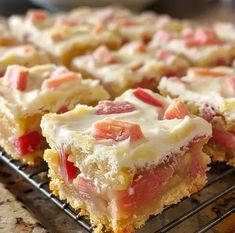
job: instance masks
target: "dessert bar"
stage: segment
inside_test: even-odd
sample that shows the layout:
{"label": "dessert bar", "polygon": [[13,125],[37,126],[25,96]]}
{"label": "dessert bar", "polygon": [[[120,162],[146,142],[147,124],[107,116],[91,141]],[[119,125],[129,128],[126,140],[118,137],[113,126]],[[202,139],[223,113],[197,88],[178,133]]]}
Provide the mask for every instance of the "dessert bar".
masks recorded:
{"label": "dessert bar", "polygon": [[50,186],[51,190],[63,200],[65,200],[82,215],[89,217],[96,232],[131,232],[143,225],[150,215],[161,213],[164,206],[178,203],[182,199],[201,189],[205,184],[207,179],[206,175],[207,165],[210,161],[209,156],[202,152],[202,148],[211,136],[211,125],[202,118],[190,115],[184,103],[179,100],[173,100],[165,98],[146,89],[140,88],[129,90],[113,101],[101,101],[95,108],[84,105],[79,105],[73,110],[63,114],[47,114],[43,116],[41,124],[43,134],[46,138],[51,148],[45,151],[44,157],[49,166]]}
{"label": "dessert bar", "polygon": [[235,71],[233,68],[225,67],[210,68],[212,69],[204,68],[190,68],[186,77],[180,78],[173,77],[171,78],[163,78],[159,85],[160,92],[164,95],[168,95],[172,97],[179,97],[188,104],[189,108],[192,113],[202,117],[212,124],[213,128],[213,135],[205,149],[209,155],[211,155],[213,160],[221,161],[225,161],[231,165],[235,165]]}
{"label": "dessert bar", "polygon": [[82,80],[81,75],[70,71],[64,67],[51,64],[46,65],[38,65],[31,68],[27,68],[23,66],[15,65],[8,66],[3,78],[0,78],[0,119],[1,123],[0,134],[0,146],[10,155],[15,159],[18,159],[25,163],[34,164],[42,160],[43,150],[48,146],[41,134],[40,123],[42,115],[49,112],[63,112],[73,108],[77,103],[95,104],[100,100],[109,98],[108,94],[97,80]]}
{"label": "dessert bar", "polygon": [[106,88],[112,96],[118,96],[128,89],[140,87],[156,90],[158,82],[162,76],[176,75],[180,76],[186,74],[186,71],[190,64],[188,60],[183,57],[172,52],[161,49],[156,49],[148,50],[146,45],[141,41],[137,41],[128,43],[123,46],[117,51],[110,51],[107,47],[103,46],[98,47],[94,52],[81,56],[75,58],[72,63],[72,68],[80,72],[85,76],[92,77],[101,81],[101,82]]}

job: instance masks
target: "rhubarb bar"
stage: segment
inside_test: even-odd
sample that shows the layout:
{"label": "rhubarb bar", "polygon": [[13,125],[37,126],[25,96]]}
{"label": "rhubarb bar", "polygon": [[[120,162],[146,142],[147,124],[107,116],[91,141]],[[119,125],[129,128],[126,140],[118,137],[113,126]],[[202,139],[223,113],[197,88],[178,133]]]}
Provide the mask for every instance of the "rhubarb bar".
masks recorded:
{"label": "rhubarb bar", "polygon": [[127,43],[118,51],[110,51],[106,46],[100,46],[92,53],[77,57],[72,61],[72,68],[80,72],[85,76],[92,77],[95,79],[101,80],[102,83],[110,93],[113,96],[118,96],[128,89],[131,88],[141,87],[156,90],[158,82],[162,76],[177,75],[185,75],[186,71],[190,64],[188,60],[181,56],[169,51],[163,49],[147,50],[147,46],[141,41],[137,41],[135,42]]}
{"label": "rhubarb bar", "polygon": [[226,161],[228,164],[235,165],[235,71],[233,68],[223,67],[210,68],[212,69],[204,68],[193,68],[189,70],[187,76],[180,78],[172,77],[174,78],[163,78],[159,85],[160,92],[165,95],[169,95],[172,97],[179,97],[187,103],[192,113],[202,117],[212,124],[213,128],[213,136],[206,147],[207,152],[211,155],[213,160],[220,161]]}
{"label": "rhubarb bar", "polygon": [[35,65],[38,65],[50,63],[50,57],[43,51],[39,49],[33,45],[27,44],[28,45],[24,45],[10,46],[6,47],[0,46],[0,72],[1,76],[3,75],[8,65],[16,64],[28,67],[31,67]]}
{"label": "rhubarb bar", "polygon": [[104,44],[113,49],[117,49],[121,44],[121,40],[118,35],[107,28],[103,25],[97,24],[95,25],[88,22],[84,22],[78,18],[68,16],[70,15],[62,14],[54,15],[42,10],[30,10],[25,17],[19,16],[12,16],[9,21],[12,31],[18,34],[21,39],[31,42],[49,53],[55,60],[55,61],[65,65],[69,65],[71,60],[75,56],[80,55],[99,46],[100,44]]}
{"label": "rhubarb bar", "polygon": [[193,66],[198,66],[209,67],[223,65],[230,65],[235,57],[235,43],[224,39],[217,34],[216,31],[210,28],[194,28],[186,27],[179,33],[172,33],[164,31],[158,31],[155,35],[149,46],[150,48],[161,47],[179,54],[186,56],[191,62]]}
{"label": "rhubarb bar", "polygon": [[89,107],[85,105],[79,105],[73,110],[63,114],[47,114],[43,116],[41,124],[43,134],[46,138],[51,148],[45,151],[44,158],[49,165],[50,187],[54,194],[65,200],[82,215],[89,217],[94,227],[96,232],[112,232],[119,233],[124,232],[129,233],[142,226],[151,214],[160,214],[165,206],[178,203],[182,198],[186,197],[199,190],[205,185],[207,165],[210,160],[208,156],[202,152],[202,147],[208,140],[211,135],[211,124],[199,117],[189,116],[186,106],[179,100],[172,100],[165,98],[146,89],[139,88],[127,91],[113,101],[102,101],[95,107]]}
{"label": "rhubarb bar", "polygon": [[70,71],[64,67],[51,64],[46,65],[40,65],[29,68],[17,65],[12,65],[8,66],[3,78],[0,78],[0,120],[1,124],[0,133],[0,146],[10,155],[15,159],[21,160],[23,163],[34,164],[42,160],[43,151],[47,146],[45,139],[41,136],[40,123],[42,115],[49,112],[63,112],[73,108],[77,103],[95,104],[100,100],[106,99],[110,96],[96,80],[82,80],[81,75]]}

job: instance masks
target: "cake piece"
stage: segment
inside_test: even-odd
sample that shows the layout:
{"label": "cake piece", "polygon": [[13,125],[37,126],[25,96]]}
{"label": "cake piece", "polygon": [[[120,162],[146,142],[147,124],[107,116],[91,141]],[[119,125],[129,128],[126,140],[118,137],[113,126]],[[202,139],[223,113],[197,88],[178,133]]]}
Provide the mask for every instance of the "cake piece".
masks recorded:
{"label": "cake piece", "polygon": [[69,66],[71,59],[75,56],[80,55],[99,46],[100,44],[104,44],[113,49],[117,49],[121,44],[121,40],[117,34],[109,30],[103,25],[98,24],[94,25],[86,21],[83,21],[78,18],[69,17],[69,15],[63,14],[53,15],[41,10],[32,10],[27,13],[25,17],[19,16],[14,16],[10,18],[9,23],[13,31],[18,34],[21,39],[31,42],[49,53],[54,58],[56,62]]}
{"label": "cake piece", "polygon": [[45,151],[44,157],[49,166],[50,186],[51,190],[62,199],[66,201],[81,214],[89,217],[94,227],[96,232],[132,232],[143,225],[150,215],[161,213],[164,206],[177,203],[184,197],[189,196],[203,187],[207,180],[206,175],[207,165],[210,160],[208,156],[202,152],[202,147],[208,140],[211,134],[211,125],[200,117],[189,116],[186,106],[179,100],[172,100],[165,98],[146,89],[139,88],[137,89],[129,90],[113,101],[102,101],[95,107],[89,107],[85,105],[79,105],[73,110],[63,114],[46,114],[42,119],[41,125],[43,134],[46,138],[51,148]]}
{"label": "cake piece", "polygon": [[192,28],[186,27],[179,33],[171,33],[164,31],[158,31],[155,35],[149,46],[150,48],[161,47],[179,54],[186,56],[191,62],[193,66],[198,66],[209,67],[221,65],[227,65],[231,64],[235,56],[235,44],[229,40],[225,40],[218,35],[215,30],[207,28]]}
{"label": "cake piece", "polygon": [[3,75],[8,65],[16,64],[28,67],[34,66],[35,65],[46,64],[51,62],[49,56],[43,51],[37,48],[33,45],[28,44],[26,45],[22,45],[12,46],[6,47],[0,46],[0,72],[1,76]]}
{"label": "cake piece", "polygon": [[51,64],[46,65],[40,65],[29,68],[17,65],[12,65],[8,66],[3,78],[0,78],[0,119],[1,123],[0,134],[0,146],[10,155],[15,159],[20,160],[25,163],[32,164],[39,162],[42,158],[43,150],[48,146],[41,135],[40,124],[42,115],[49,112],[63,112],[73,108],[77,103],[95,104],[100,100],[106,99],[110,96],[96,80],[82,80],[81,75],[70,71],[64,67]]}
{"label": "cake piece", "polygon": [[85,76],[91,77],[101,80],[102,83],[111,94],[113,96],[118,96],[128,89],[131,88],[141,87],[156,90],[160,78],[165,75],[184,75],[190,64],[184,57],[162,49],[152,50],[148,51],[146,46],[141,40],[124,45],[119,51],[110,51],[107,47],[103,46],[98,47],[93,53],[77,57],[72,61],[72,68],[80,72]]}
{"label": "cake piece", "polygon": [[235,165],[235,71],[233,68],[223,67],[210,68],[212,69],[204,68],[193,68],[189,70],[187,76],[180,78],[163,78],[159,85],[159,89],[162,94],[171,96],[172,97],[179,97],[187,103],[192,113],[201,116],[211,123],[213,127],[213,136],[206,147],[207,152],[211,155],[213,160],[222,161],[226,161],[228,164]]}

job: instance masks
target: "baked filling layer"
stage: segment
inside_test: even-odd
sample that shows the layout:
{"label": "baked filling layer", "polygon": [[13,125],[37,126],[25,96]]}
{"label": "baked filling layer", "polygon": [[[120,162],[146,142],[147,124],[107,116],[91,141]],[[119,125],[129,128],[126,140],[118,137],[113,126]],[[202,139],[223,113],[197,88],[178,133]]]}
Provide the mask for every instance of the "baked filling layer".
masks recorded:
{"label": "baked filling layer", "polygon": [[[212,124],[212,137],[204,147],[204,151],[211,156],[212,160],[217,161],[222,161],[226,162],[230,165],[235,166],[235,125],[234,121],[230,121],[226,120],[224,116],[218,113],[215,113],[212,106],[206,105],[200,108],[196,105],[192,103],[187,102],[188,110],[193,114],[200,116]],[[178,96],[173,96],[170,92],[164,89],[159,90],[163,96],[170,96],[174,98]]]}
{"label": "baked filling layer", "polygon": [[31,116],[26,117],[22,117],[18,119],[10,119],[4,115],[0,113],[1,128],[0,133],[0,146],[9,154],[15,159],[20,160],[24,163],[30,164],[31,165],[36,164],[42,161],[42,157],[44,149],[48,146],[45,139],[41,135],[40,125],[41,115],[39,114],[35,114]]}
{"label": "baked filling layer", "polygon": [[[61,172],[60,160],[56,151],[51,150],[47,150],[44,156],[50,167],[49,174],[52,179],[50,185],[53,192],[69,202],[72,206],[82,214],[90,217],[92,223],[101,230],[101,226],[114,232],[133,232],[134,228],[138,228],[148,219],[149,215],[160,213],[165,205],[175,204],[180,201],[183,197],[188,196],[192,193],[197,191],[205,185],[207,165],[209,162],[209,157],[200,151],[201,147],[200,143],[196,143],[191,146],[189,150],[182,155],[172,155],[167,161],[149,169],[138,170],[133,179],[130,186],[125,190],[120,191],[111,189],[106,183],[102,187],[98,187],[82,173],[78,174],[72,181],[67,181]],[[104,232],[99,229],[98,232]]]}

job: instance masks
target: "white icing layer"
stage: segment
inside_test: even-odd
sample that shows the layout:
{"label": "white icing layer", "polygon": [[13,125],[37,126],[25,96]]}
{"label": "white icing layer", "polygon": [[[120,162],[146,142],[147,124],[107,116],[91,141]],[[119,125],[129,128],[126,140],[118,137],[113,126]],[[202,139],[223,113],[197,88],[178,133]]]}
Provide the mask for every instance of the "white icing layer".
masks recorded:
{"label": "white icing layer", "polygon": [[164,78],[160,81],[159,90],[166,91],[172,95],[179,97],[185,101],[192,103],[201,108],[207,104],[213,107],[216,112],[220,113],[225,116],[228,120],[235,121],[235,92],[233,84],[229,84],[229,80],[235,76],[235,70],[231,68],[221,67],[217,67],[219,68],[207,69],[210,71],[220,72],[224,73],[224,76],[217,77],[213,77],[208,74],[207,76],[203,75],[196,74],[193,69],[189,71],[188,75],[180,79],[174,78],[170,79]]}
{"label": "white icing layer", "polygon": [[57,87],[52,89],[48,89],[42,88],[42,85],[45,80],[49,78],[51,73],[56,70],[57,66],[52,64],[42,65],[35,66],[29,69],[27,79],[27,86],[26,90],[22,91],[17,90],[10,87],[5,84],[3,78],[0,79],[0,101],[4,103],[1,110],[8,115],[11,111],[13,117],[29,115],[39,112],[54,112],[58,111],[61,107],[65,106],[69,109],[72,109],[76,104],[81,103],[89,103],[96,102],[100,100],[109,98],[109,95],[99,83],[98,81],[94,80],[86,79],[88,80],[82,80],[81,76],[78,72],[75,76],[77,77],[73,81],[65,83]]}
{"label": "white icing layer", "polygon": [[[106,115],[96,115],[96,108],[79,105],[72,111],[61,115],[49,114],[43,117],[41,125],[44,135],[50,140],[54,142],[56,146],[62,145],[66,148],[70,146],[80,149],[86,154],[82,160],[78,162],[80,167],[84,167],[95,161],[106,161],[114,171],[121,167],[126,167],[133,168],[147,166],[156,165],[163,161],[168,156],[172,154],[183,153],[185,147],[196,138],[202,137],[211,135],[211,125],[201,118],[197,117],[193,118],[187,116],[183,119],[162,120],[163,115],[171,100],[164,98],[158,94],[154,94],[150,91],[146,90],[145,91],[163,103],[163,108],[158,108],[154,106],[150,105],[135,97],[132,90],[128,90],[121,96],[116,99],[116,101],[127,101],[136,107],[134,111],[125,113]],[[109,139],[96,140],[92,135],[94,131],[94,126],[98,121],[110,119],[128,122],[138,124],[141,128],[144,138],[136,143],[131,143],[129,138],[123,141],[117,142],[113,140]]]}
{"label": "white icing layer", "polygon": [[0,67],[1,69],[5,69],[8,65],[12,64],[16,64],[29,67],[35,65],[50,63],[50,59],[46,53],[36,48],[35,46],[31,45],[18,45],[20,46],[4,47],[0,47]]}

